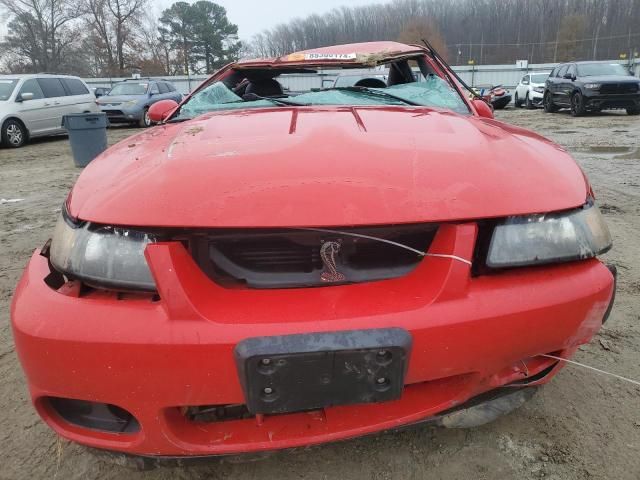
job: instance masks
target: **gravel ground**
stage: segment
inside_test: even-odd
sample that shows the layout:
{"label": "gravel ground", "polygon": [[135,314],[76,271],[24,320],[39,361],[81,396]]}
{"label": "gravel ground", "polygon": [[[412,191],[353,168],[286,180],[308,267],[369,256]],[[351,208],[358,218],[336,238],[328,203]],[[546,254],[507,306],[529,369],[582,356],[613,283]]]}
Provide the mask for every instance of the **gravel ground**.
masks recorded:
{"label": "gravel ground", "polygon": [[[292,453],[277,454],[259,461],[238,463],[211,459],[197,464],[164,466],[151,471],[136,471],[85,448],[60,439],[39,420],[29,402],[25,383],[15,354],[9,323],[9,308],[12,291],[33,249],[42,245],[50,235],[61,204],[80,171],[73,167],[66,138],[39,140],[19,150],[0,149],[0,198],[24,200],[0,205],[0,479],[199,479],[204,478],[259,479],[280,478],[406,479],[421,478],[442,479],[640,479],[640,387],[569,366],[555,380],[519,411],[481,428],[462,431],[422,428],[376,436]],[[551,115],[536,111],[507,109],[496,114],[500,120],[535,130],[559,143],[573,153],[590,177],[616,242],[606,260],[617,265],[620,275],[617,302],[608,324],[590,345],[581,348],[576,359],[636,379],[640,378],[640,194],[640,118],[615,113],[573,119],[567,112]],[[108,131],[111,144],[132,134],[135,130],[121,128]]]}

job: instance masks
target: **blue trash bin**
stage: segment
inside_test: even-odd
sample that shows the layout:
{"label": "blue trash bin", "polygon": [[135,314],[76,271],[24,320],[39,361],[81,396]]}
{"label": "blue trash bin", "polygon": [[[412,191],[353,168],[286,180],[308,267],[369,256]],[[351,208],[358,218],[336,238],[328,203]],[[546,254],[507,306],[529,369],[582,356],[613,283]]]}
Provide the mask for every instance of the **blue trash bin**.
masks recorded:
{"label": "blue trash bin", "polygon": [[107,129],[108,121],[105,113],[83,113],[79,114],[71,114],[63,116],[62,125],[68,132],[70,142],[73,155],[74,163],[76,167],[84,167],[107,148]]}

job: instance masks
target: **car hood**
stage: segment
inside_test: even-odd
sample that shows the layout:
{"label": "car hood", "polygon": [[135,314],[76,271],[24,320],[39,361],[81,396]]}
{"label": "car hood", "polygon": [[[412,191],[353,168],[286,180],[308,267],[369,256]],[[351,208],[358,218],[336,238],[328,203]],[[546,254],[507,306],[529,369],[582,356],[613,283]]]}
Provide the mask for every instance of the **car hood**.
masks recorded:
{"label": "car hood", "polygon": [[604,76],[590,76],[580,77],[579,80],[586,83],[640,83],[640,79],[636,77],[630,76],[623,76],[608,75]]}
{"label": "car hood", "polygon": [[378,108],[281,108],[210,113],[191,121],[158,126],[119,143],[91,163],[81,175],[67,203],[71,216],[104,224],[139,226],[221,227],[274,227],[360,225],[464,220],[560,210],[583,205],[587,196],[587,186],[582,172],[570,156],[559,147],[533,133],[492,120],[428,109],[394,107]]}
{"label": "car hood", "polygon": [[146,95],[128,95],[112,96],[104,95],[99,98],[98,103],[121,103],[135,100],[136,101],[140,101],[145,100],[149,97]]}

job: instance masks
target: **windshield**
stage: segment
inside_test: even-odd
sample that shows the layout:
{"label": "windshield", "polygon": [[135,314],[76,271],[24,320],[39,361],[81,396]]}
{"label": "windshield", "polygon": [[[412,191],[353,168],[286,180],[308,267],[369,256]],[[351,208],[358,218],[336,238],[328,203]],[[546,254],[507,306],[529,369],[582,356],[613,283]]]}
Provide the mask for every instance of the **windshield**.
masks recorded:
{"label": "windshield", "polygon": [[215,82],[192,96],[181,108],[177,119],[190,119],[207,112],[223,110],[272,107],[276,105],[351,106],[400,105],[407,106],[416,105],[447,109],[463,114],[468,114],[469,110],[460,95],[443,80],[435,75],[430,75],[422,81],[400,84],[384,88],[367,88],[349,87],[319,88],[299,94],[289,93],[280,95],[269,95],[274,98],[260,97],[254,94],[245,94],[241,96],[238,86],[235,92],[222,82]]}
{"label": "windshield", "polygon": [[546,81],[549,76],[549,74],[534,74],[532,75],[531,76],[531,83],[537,84],[541,84],[546,82]]}
{"label": "windshield", "polygon": [[582,64],[578,65],[578,77],[597,76],[615,75],[618,76],[630,76],[630,74],[624,66],[619,64],[593,63],[589,64]]}
{"label": "windshield", "polygon": [[7,101],[11,95],[14,89],[18,82],[18,79],[0,79],[0,101]]}
{"label": "windshield", "polygon": [[109,93],[110,96],[123,95],[143,95],[147,93],[148,83],[141,83],[128,82],[124,83],[120,83],[115,85]]}

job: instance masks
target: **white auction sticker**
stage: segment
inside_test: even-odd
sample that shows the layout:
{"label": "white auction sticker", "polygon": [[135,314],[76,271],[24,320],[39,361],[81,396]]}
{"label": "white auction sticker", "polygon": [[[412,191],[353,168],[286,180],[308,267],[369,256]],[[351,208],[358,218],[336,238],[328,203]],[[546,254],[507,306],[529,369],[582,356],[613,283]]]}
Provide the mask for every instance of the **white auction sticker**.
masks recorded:
{"label": "white auction sticker", "polygon": [[304,55],[304,60],[351,60],[356,59],[356,53],[347,53],[343,54],[333,53],[308,53]]}

